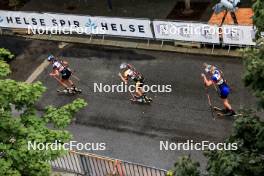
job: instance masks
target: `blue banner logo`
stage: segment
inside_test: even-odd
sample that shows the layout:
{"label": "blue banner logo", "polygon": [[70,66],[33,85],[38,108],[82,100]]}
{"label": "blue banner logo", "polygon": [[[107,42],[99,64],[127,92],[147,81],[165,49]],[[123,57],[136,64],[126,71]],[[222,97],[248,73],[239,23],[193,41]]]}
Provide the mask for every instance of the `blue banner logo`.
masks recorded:
{"label": "blue banner logo", "polygon": [[87,24],[86,22],[85,26],[91,28],[93,30],[97,28],[96,24],[89,18]]}

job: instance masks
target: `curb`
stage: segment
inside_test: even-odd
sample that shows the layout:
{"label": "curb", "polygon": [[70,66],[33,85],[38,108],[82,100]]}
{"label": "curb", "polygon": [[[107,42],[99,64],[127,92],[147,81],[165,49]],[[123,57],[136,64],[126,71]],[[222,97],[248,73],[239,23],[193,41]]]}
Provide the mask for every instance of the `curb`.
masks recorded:
{"label": "curb", "polygon": [[166,51],[182,53],[195,54],[207,55],[216,56],[237,57],[242,57],[242,55],[240,51],[236,50],[230,50],[230,52],[227,51],[229,50],[221,49],[214,49],[214,50],[207,48],[200,48],[182,47],[166,44],[166,42],[162,45],[158,43],[153,43],[145,41],[139,40],[132,41],[124,40],[106,39],[91,38],[85,37],[69,36],[47,35],[33,35],[13,34],[4,34],[7,35],[22,37],[28,39],[46,40],[51,41],[55,41],[71,43],[87,44],[90,45],[108,46],[124,48],[128,48],[141,49],[147,50],[162,51]]}

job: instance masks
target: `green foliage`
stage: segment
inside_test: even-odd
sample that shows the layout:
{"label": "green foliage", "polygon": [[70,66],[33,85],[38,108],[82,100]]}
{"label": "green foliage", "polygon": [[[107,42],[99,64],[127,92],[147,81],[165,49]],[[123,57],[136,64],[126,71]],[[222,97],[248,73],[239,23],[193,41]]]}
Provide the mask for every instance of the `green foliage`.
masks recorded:
{"label": "green foliage", "polygon": [[[237,150],[219,150],[209,151],[203,152],[208,159],[207,166],[207,176],[263,176],[264,174],[264,122],[260,120],[257,116],[253,116],[251,110],[244,110],[239,113],[244,114],[237,118],[234,123],[233,128],[232,134],[230,136],[225,142],[227,145],[237,143]],[[176,163],[174,168],[167,173],[167,176],[185,176],[194,175],[196,176],[201,175],[198,169],[198,164],[193,162],[189,157],[183,157]]]}
{"label": "green foliage", "polygon": [[[61,129],[65,127],[69,124],[74,114],[87,104],[79,98],[72,103],[59,108],[48,107],[46,112],[42,115],[36,112],[34,105],[39,99],[45,90],[41,83],[37,82],[33,84],[29,84],[8,79],[0,80],[0,157],[0,175],[13,176],[49,176],[51,172],[51,168],[48,161],[54,160],[66,152],[62,148],[58,150],[52,150],[49,148],[46,150],[28,150],[28,142],[35,143],[53,143],[57,140],[59,144],[63,144],[71,139],[71,134],[67,131]],[[51,129],[47,127],[47,123],[52,124],[58,128]],[[15,116],[12,109],[19,110],[19,114]],[[0,73],[3,72],[1,69]]]}
{"label": "green foliage", "polygon": [[0,48],[0,60],[3,60],[7,62],[13,59],[14,57],[14,56],[9,50],[4,48]]}
{"label": "green foliage", "polygon": [[[240,113],[244,114],[235,120],[232,133],[229,138],[225,142],[226,144],[231,143],[237,143],[238,149],[236,150],[218,150],[205,152],[205,155],[208,159],[207,168],[208,176],[264,176],[264,122],[259,120],[257,116],[252,116],[252,112],[248,110],[244,110]],[[243,57],[245,71],[243,78],[245,85],[253,90],[254,94],[259,100],[259,104],[262,109],[264,109],[264,39],[258,39],[258,48],[249,48],[244,50]],[[254,12],[255,13],[253,19],[258,31],[257,39],[261,31],[264,32],[264,0],[257,0],[253,6]],[[200,174],[195,171],[195,166],[187,167],[192,161],[188,162],[181,162],[172,170],[168,172],[168,176],[173,176],[178,173],[181,175],[190,175],[186,168],[194,168],[192,170],[198,175]]]}
{"label": "green foliage", "polygon": [[260,34],[260,32],[264,32],[264,19],[263,21],[264,17],[264,0],[256,0],[253,6],[254,15],[253,18],[253,22],[256,27],[257,27],[258,31],[257,36],[255,37],[259,38]]}
{"label": "green foliage", "polygon": [[167,176],[198,176],[200,175],[200,171],[198,170],[199,164],[198,162],[195,162],[191,160],[190,156],[182,156],[184,157],[180,157],[178,161],[175,163],[174,168],[167,173]]}
{"label": "green foliage", "polygon": [[10,70],[9,65],[4,62],[5,61],[0,60],[0,78],[3,77],[8,76],[6,75],[10,74]]}
{"label": "green foliage", "polygon": [[45,89],[40,82],[37,82],[33,84],[30,84],[22,82],[17,82],[13,80],[7,79],[5,80],[0,80],[0,108],[2,108],[5,110],[11,110],[11,104],[15,106],[16,109],[21,110],[22,108],[26,108],[31,107],[35,104],[45,90]]}
{"label": "green foliage", "polygon": [[244,55],[243,57],[245,70],[244,77],[244,82],[246,86],[251,88],[254,92],[254,94],[259,100],[260,107],[264,108],[264,45],[262,44],[261,46],[260,44],[258,49],[247,49],[244,51]]}
{"label": "green foliage", "polygon": [[45,116],[43,118],[48,122],[52,121],[56,127],[60,128],[64,128],[70,124],[71,120],[71,118],[69,117],[73,116],[74,113],[78,112],[78,110],[84,106],[86,106],[86,102],[85,101],[81,99],[78,99],[72,102],[72,103],[59,108],[55,108],[51,106],[47,107]]}
{"label": "green foliage", "polygon": [[21,176],[21,175],[17,170],[13,170],[12,167],[12,162],[11,160],[7,160],[3,159],[0,158],[0,163],[1,169],[0,167],[1,174],[8,176]]}
{"label": "green foliage", "polygon": [[211,151],[205,154],[209,158],[208,165],[208,171],[210,176],[219,176],[217,175],[226,176],[231,176],[235,175],[244,176],[257,176],[264,175],[264,161],[263,157],[264,153],[264,124],[256,117],[251,117],[249,112],[243,111],[244,116],[236,120],[233,127],[234,127],[233,131],[230,137],[226,141],[226,143],[238,143],[238,150],[233,150]]}
{"label": "green foliage", "polygon": [[264,161],[263,157],[264,151],[264,123],[259,120],[259,118],[251,116],[252,112],[248,111],[243,111],[243,116],[238,118],[233,125],[234,129],[230,137],[226,141],[226,143],[238,143],[238,150],[232,150],[212,151],[205,153],[208,158],[208,167],[207,169],[210,176],[232,176],[236,175],[243,176],[259,176],[264,175]]}

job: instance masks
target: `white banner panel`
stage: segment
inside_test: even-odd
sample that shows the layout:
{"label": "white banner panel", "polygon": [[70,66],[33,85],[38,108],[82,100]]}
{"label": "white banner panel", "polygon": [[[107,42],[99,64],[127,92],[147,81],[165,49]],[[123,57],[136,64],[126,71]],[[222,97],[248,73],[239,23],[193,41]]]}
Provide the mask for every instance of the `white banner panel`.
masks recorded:
{"label": "white banner panel", "polygon": [[150,25],[150,20],[138,19],[113,18],[107,17],[96,17],[76,15],[57,14],[51,13],[42,13],[11,11],[0,11],[0,27],[15,28],[23,28],[28,29],[28,27],[33,28],[40,28],[51,31],[55,30],[62,31],[69,31],[73,29],[80,31],[84,31],[88,34],[102,34],[119,36],[134,37],[153,38],[153,36]]}
{"label": "white banner panel", "polygon": [[153,21],[154,32],[157,39],[170,40],[191,41],[195,42],[212,43],[217,43],[217,45],[220,41],[218,33],[218,27],[213,25],[209,25],[201,23],[192,23],[180,22],[160,21]]}
{"label": "white banner panel", "polygon": [[235,45],[255,45],[257,44],[253,41],[255,37],[255,32],[253,28],[253,26],[249,26],[231,25],[224,25],[222,26],[223,36],[223,42],[224,44]]}

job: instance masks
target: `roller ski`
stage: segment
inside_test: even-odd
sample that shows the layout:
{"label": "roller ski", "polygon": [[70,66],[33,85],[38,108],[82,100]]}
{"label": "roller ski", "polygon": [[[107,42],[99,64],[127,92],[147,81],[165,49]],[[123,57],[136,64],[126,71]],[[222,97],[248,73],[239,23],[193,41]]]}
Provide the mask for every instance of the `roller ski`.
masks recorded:
{"label": "roller ski", "polygon": [[134,95],[131,93],[132,97],[130,100],[130,101],[135,103],[150,104],[152,102],[152,98],[146,97],[148,96],[143,96],[139,97]]}
{"label": "roller ski", "polygon": [[241,115],[242,114],[237,114],[232,110],[222,109],[217,107],[213,107],[213,108],[217,115],[217,117],[236,117]]}
{"label": "roller ski", "polygon": [[224,113],[225,111],[225,109],[222,109],[218,107],[214,106],[213,109],[215,112],[219,112]]}
{"label": "roller ski", "polygon": [[57,89],[57,92],[60,93],[71,95],[80,94],[82,93],[82,90],[77,88],[67,88],[65,89],[61,89],[63,90]]}

